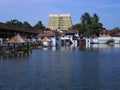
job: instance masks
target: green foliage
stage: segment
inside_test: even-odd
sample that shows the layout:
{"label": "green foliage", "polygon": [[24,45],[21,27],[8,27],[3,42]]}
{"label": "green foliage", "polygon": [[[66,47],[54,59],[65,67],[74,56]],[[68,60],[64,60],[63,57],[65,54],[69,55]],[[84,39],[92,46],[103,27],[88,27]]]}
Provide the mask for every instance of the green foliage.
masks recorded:
{"label": "green foliage", "polygon": [[81,24],[87,25],[91,24],[91,18],[89,14],[90,13],[84,13],[81,18]]}
{"label": "green foliage", "polygon": [[32,26],[26,21],[24,21],[22,25],[23,28],[31,28],[32,30]]}
{"label": "green foliage", "polygon": [[34,29],[39,30],[45,30],[45,26],[43,25],[41,21],[39,21],[34,27]]}
{"label": "green foliage", "polygon": [[120,28],[118,27],[117,27],[112,30],[120,31]]}
{"label": "green foliage", "polygon": [[76,29],[80,28],[80,24],[78,23],[74,25],[73,24],[72,29]]}
{"label": "green foliage", "polygon": [[21,27],[22,28],[26,28],[38,30],[45,30],[45,25],[44,27],[41,21],[39,21],[33,28],[27,21],[21,22],[16,19],[14,19],[9,21],[5,22],[8,24],[9,24]]}
{"label": "green foliage", "polygon": [[110,39],[111,40],[106,41],[106,44],[114,43],[114,40]]}
{"label": "green foliage", "polygon": [[21,22],[16,19],[11,20],[6,22],[8,24],[15,25],[21,27],[22,26],[22,22]]}
{"label": "green foliage", "polygon": [[84,35],[88,35],[97,34],[95,35],[99,36],[99,33],[101,29],[102,31],[103,27],[102,23],[99,22],[99,16],[98,18],[97,14],[95,14],[92,16],[90,16],[90,14],[86,12],[87,13],[84,13],[81,17],[80,23],[76,24],[72,26],[72,29],[74,29],[74,28],[79,30],[79,33]]}

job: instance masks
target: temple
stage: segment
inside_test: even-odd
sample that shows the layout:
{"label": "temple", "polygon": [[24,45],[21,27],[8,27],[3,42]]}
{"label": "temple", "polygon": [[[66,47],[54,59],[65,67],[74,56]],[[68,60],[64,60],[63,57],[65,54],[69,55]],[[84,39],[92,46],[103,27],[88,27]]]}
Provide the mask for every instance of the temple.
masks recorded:
{"label": "temple", "polygon": [[72,25],[71,15],[69,14],[50,14],[49,17],[47,28],[51,29],[52,30],[61,30],[59,31],[63,30],[61,31],[65,30],[68,30]]}

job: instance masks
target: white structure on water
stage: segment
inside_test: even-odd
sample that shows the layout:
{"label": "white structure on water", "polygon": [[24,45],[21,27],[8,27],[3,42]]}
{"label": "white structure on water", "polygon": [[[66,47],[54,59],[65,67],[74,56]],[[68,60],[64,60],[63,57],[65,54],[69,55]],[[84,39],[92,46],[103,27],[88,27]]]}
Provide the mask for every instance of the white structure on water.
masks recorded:
{"label": "white structure on water", "polygon": [[[36,36],[38,37],[38,41],[42,42],[44,46],[45,45],[47,44],[43,43],[44,42],[50,43],[46,46],[56,46],[67,45],[71,45],[72,44],[77,45],[78,31],[76,30],[68,30],[64,32],[62,32],[62,33],[58,31],[48,30],[49,31],[44,31],[38,34],[40,35]],[[44,39],[44,37],[47,37],[49,39]]]}
{"label": "white structure on water", "polygon": [[86,44],[94,43],[103,44],[107,43],[109,41],[113,41],[114,44],[120,44],[120,31],[116,30],[102,30],[99,35],[101,37],[90,38],[86,38]]}
{"label": "white structure on water", "polygon": [[[78,45],[77,44],[78,33],[76,33],[72,35],[67,34],[69,35],[61,36],[61,41],[66,41],[66,45],[70,45],[70,43],[74,45]],[[67,42],[68,40],[68,44]]]}
{"label": "white structure on water", "polygon": [[86,44],[96,43],[97,44],[104,44],[109,40],[113,40],[114,42],[114,44],[120,44],[120,37],[98,37],[96,38],[85,38],[86,40]]}

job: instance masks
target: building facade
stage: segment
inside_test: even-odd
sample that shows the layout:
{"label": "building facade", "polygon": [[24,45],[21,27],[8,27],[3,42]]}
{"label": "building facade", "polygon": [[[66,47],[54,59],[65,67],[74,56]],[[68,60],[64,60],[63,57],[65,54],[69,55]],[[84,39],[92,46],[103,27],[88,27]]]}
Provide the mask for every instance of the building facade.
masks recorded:
{"label": "building facade", "polygon": [[50,14],[49,17],[47,28],[51,29],[52,30],[67,30],[72,26],[71,15],[69,14]]}

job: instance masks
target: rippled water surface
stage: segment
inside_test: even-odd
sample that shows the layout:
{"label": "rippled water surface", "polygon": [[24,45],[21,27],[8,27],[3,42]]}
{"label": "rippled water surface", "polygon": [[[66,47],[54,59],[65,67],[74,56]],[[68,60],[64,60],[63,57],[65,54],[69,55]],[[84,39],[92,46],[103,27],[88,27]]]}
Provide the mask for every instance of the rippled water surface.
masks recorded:
{"label": "rippled water surface", "polygon": [[98,45],[96,46],[91,46],[87,48],[77,49],[76,47],[70,48],[72,47],[65,47],[58,50],[50,50],[52,49],[46,50],[39,50],[41,49],[34,50],[28,55],[13,57],[8,57],[0,56],[0,90],[120,90],[120,47],[119,45],[115,46],[110,46]]}

